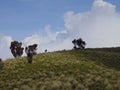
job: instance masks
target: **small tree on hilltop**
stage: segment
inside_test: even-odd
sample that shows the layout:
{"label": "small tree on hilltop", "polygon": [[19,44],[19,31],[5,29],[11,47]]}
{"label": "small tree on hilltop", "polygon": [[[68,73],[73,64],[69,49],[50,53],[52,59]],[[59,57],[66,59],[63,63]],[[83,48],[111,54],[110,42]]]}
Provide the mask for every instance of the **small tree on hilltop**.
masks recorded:
{"label": "small tree on hilltop", "polygon": [[83,41],[80,37],[79,39],[75,39],[71,42],[75,45],[74,46],[73,48],[76,49],[85,49],[85,45],[86,45],[85,41]]}

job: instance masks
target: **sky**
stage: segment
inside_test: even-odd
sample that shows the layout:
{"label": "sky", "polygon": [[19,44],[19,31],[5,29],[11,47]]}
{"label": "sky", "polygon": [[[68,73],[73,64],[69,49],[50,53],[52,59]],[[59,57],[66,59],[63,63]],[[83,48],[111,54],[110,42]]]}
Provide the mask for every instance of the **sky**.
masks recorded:
{"label": "sky", "polygon": [[8,58],[13,58],[9,48],[10,46],[11,41],[17,40],[18,41],[22,42],[24,47],[36,43],[38,44],[38,48],[37,52],[40,53],[44,52],[45,49],[48,49],[48,51],[53,51],[67,49],[72,49],[73,45],[71,41],[76,38],[77,39],[81,37],[87,43],[86,47],[90,48],[103,47],[116,47],[120,46],[120,24],[120,0],[0,0],[0,57],[4,60]]}

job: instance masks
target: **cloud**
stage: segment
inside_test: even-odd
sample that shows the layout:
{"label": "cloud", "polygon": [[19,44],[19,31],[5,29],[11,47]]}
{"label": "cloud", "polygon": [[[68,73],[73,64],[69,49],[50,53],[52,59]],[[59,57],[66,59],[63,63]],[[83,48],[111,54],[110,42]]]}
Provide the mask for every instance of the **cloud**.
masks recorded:
{"label": "cloud", "polygon": [[102,0],[95,0],[92,7],[92,11],[98,14],[102,14],[100,13],[104,14],[102,13],[106,14],[110,14],[115,13],[115,10],[116,6]]}
{"label": "cloud", "polygon": [[70,35],[70,36],[73,35],[73,37],[83,37],[87,42],[87,46],[90,47],[104,47],[115,46],[119,46],[120,44],[119,36],[120,30],[120,24],[119,26],[120,20],[120,14],[116,12],[116,6],[113,5],[109,3],[102,0],[96,0],[93,2],[93,6],[91,7],[91,11],[79,13],[69,12],[68,11],[65,15],[65,20],[64,18],[65,24],[65,28]]}
{"label": "cloud", "polygon": [[[65,49],[72,49],[73,47],[73,45],[71,41],[75,38],[77,38],[82,37],[87,43],[87,47],[113,47],[120,46],[120,25],[119,26],[120,20],[120,13],[116,12],[116,6],[103,0],[94,0],[93,4],[90,11],[84,12],[75,13],[74,11],[69,11],[64,14],[64,29],[56,32],[52,32],[52,28],[50,25],[44,26],[46,27],[42,29],[44,32],[37,33],[25,38],[26,39],[22,40],[24,46],[28,46],[28,45],[36,43],[39,45],[38,48],[38,52],[44,52],[45,49],[48,49],[48,51],[62,50]],[[10,37],[5,36],[5,37],[0,38],[1,47],[0,48],[1,58],[3,58],[10,57],[11,55],[9,49],[9,44],[11,40],[12,42],[12,38]],[[5,49],[5,50],[3,49],[4,47]]]}
{"label": "cloud", "polygon": [[[51,27],[52,26],[48,25],[42,30],[47,34],[45,35],[40,34],[42,33],[37,33],[31,36],[24,39],[23,42],[24,46],[29,46],[27,45],[34,44],[35,43],[39,45],[38,48],[38,52],[44,52],[45,49],[49,49],[47,50],[52,51],[64,49],[67,47],[68,47],[68,45],[64,43],[69,43],[70,42],[71,44],[71,41],[67,42],[67,38],[66,40],[67,36],[65,31],[64,31],[52,33],[51,31]],[[64,44],[64,48],[63,46]]]}
{"label": "cloud", "polygon": [[10,44],[12,40],[12,38],[8,36],[0,36],[0,59],[1,57],[4,61],[6,58],[11,58],[12,56],[12,55],[9,48],[10,46]]}

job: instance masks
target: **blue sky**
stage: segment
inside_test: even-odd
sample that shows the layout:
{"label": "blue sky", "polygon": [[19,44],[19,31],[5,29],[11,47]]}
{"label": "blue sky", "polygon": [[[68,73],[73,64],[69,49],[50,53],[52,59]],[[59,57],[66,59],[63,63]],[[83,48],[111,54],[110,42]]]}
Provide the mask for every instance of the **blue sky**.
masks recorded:
{"label": "blue sky", "polygon": [[73,44],[71,42],[73,39],[82,37],[87,43],[86,47],[90,48],[101,47],[115,47],[120,46],[120,0],[0,0],[0,58],[4,59],[13,57],[11,53],[9,48],[11,41],[16,40],[23,42],[23,47],[27,46],[31,44],[37,43],[39,45],[38,48],[38,52],[44,52],[45,49],[48,49],[48,51],[62,50],[65,49],[71,49],[73,48]]}

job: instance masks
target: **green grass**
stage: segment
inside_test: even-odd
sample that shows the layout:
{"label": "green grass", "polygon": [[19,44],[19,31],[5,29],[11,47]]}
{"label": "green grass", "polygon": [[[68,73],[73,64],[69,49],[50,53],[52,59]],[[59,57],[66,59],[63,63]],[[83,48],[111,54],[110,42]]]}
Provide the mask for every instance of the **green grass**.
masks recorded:
{"label": "green grass", "polygon": [[3,69],[0,69],[0,90],[120,90],[120,56],[119,47],[118,50],[113,48],[105,49],[106,48],[102,49],[92,49],[80,50],[60,51],[35,55],[33,58],[33,62],[32,64],[28,64],[27,62],[27,58],[26,57],[14,59],[5,60]]}

